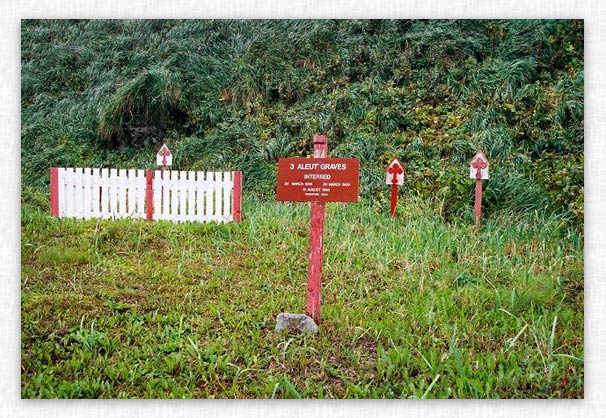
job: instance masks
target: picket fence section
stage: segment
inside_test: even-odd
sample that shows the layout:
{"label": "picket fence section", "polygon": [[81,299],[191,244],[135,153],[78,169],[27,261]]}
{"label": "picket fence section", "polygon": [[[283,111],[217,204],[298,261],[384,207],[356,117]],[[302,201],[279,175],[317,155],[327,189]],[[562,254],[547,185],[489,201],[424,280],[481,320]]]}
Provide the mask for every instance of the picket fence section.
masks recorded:
{"label": "picket fence section", "polygon": [[233,173],[227,172],[166,171],[163,177],[161,171],[155,171],[154,175],[153,194],[154,219],[178,222],[226,222],[233,221],[232,205]]}
{"label": "picket fence section", "polygon": [[168,220],[174,222],[222,222],[239,221],[241,212],[241,172],[151,171],[128,169],[60,168],[54,167],[51,170],[51,214],[56,217],[89,219],[93,218],[110,219],[131,218],[153,220]]}

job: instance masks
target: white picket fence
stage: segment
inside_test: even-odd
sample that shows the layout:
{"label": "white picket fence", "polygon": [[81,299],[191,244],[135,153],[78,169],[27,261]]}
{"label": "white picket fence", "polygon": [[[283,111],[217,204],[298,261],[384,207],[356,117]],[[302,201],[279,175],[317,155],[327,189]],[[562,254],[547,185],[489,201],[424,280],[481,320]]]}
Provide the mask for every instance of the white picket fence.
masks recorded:
{"label": "white picket fence", "polygon": [[[167,220],[175,222],[229,222],[234,220],[233,200],[234,196],[234,172],[167,171],[163,173],[159,170],[147,173],[143,170],[76,168],[57,168],[51,171],[51,211],[58,217],[87,219],[94,218],[108,219],[135,218],[154,220]],[[239,187],[236,192],[241,193]]]}
{"label": "white picket fence", "polygon": [[232,204],[233,172],[164,171],[163,179],[160,171],[154,171],[153,195],[154,219],[178,222],[224,222],[233,221]]}

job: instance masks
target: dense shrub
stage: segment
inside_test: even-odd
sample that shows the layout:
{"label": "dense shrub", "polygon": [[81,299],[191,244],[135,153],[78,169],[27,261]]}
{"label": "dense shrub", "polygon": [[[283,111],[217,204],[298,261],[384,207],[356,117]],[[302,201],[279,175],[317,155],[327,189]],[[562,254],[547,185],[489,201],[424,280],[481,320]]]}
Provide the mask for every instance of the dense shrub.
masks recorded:
{"label": "dense shrub", "polygon": [[273,194],[277,158],[311,154],[313,134],[327,133],[332,156],[361,158],[361,193],[368,198],[383,200],[387,192],[381,172],[394,155],[407,164],[407,186],[401,192],[441,198],[447,216],[457,216],[469,209],[474,184],[466,176],[466,165],[478,148],[485,149],[494,170],[492,179],[485,184],[488,211],[509,210],[520,212],[539,209],[558,212],[583,228],[583,21],[567,20],[351,20],[347,21],[297,20],[262,21],[149,20],[24,20],[22,24],[22,176],[24,184],[41,190],[48,186],[48,167],[55,165],[83,165],[152,167],[156,148],[164,141],[175,150],[175,165],[182,169],[243,169],[246,189],[270,199]]}

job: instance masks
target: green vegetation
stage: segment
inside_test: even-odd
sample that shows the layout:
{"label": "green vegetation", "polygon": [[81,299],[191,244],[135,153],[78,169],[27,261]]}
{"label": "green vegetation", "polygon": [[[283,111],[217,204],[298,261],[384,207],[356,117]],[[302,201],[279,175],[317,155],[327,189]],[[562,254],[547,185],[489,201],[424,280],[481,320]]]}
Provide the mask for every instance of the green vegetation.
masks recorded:
{"label": "green vegetation", "polygon": [[[22,94],[21,385],[23,398],[182,398],[583,398],[583,22],[574,20],[338,21],[23,20],[22,25]],[[173,224],[162,222],[51,219],[48,215],[48,170],[50,166],[152,168],[161,142],[173,149],[175,169],[244,171],[244,221],[240,224]],[[274,332],[276,314],[305,310],[309,204],[274,202],[276,163],[279,157],[311,155],[313,134],[328,134],[330,156],[360,158],[360,204],[327,204],[321,328],[319,336]],[[490,159],[491,180],[484,182],[483,221],[478,237],[472,232],[473,181],[467,178],[467,164],[479,147]],[[384,168],[395,155],[408,167],[395,221],[388,216],[389,189],[384,183]]]}
{"label": "green vegetation", "polygon": [[308,204],[263,202],[249,196],[244,203],[245,217],[243,224],[173,224],[162,222],[52,219],[46,213],[27,205],[22,210],[22,397],[89,397],[318,398],[504,398],[583,397],[583,253],[581,237],[560,218],[493,216],[476,238],[470,222],[445,223],[436,203],[412,199],[401,205],[395,222],[385,213],[377,213],[370,204],[327,204],[321,333],[317,336],[273,332],[278,312],[302,312],[305,305],[309,210]]}
{"label": "green vegetation", "polygon": [[22,176],[24,184],[41,190],[48,185],[48,166],[153,167],[155,148],[164,140],[175,153],[174,168],[197,170],[242,169],[247,191],[272,199],[275,182],[275,165],[278,157],[311,155],[313,134],[327,133],[331,155],[361,159],[361,193],[383,203],[387,200],[382,171],[394,155],[408,166],[407,192],[424,197],[438,195],[444,199],[444,216],[457,218],[469,208],[474,186],[466,178],[465,166],[479,147],[483,148],[491,162],[491,181],[486,185],[485,205],[487,217],[502,209],[525,213],[539,210],[562,215],[582,231],[583,219],[583,22],[570,20],[490,20],[425,21],[400,20],[325,21],[317,20],[241,21],[94,20],[90,21],[25,20],[22,24]]}

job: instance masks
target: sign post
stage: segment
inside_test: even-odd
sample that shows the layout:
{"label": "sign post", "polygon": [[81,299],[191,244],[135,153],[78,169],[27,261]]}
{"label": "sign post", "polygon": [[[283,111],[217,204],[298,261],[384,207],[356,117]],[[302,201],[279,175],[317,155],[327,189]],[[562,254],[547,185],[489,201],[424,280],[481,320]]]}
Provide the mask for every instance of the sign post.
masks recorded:
{"label": "sign post", "polygon": [[404,178],[405,168],[396,157],[390,163],[387,168],[386,181],[387,184],[391,184],[391,194],[390,213],[392,218],[395,217],[395,214],[397,202],[397,185],[404,185]]}
{"label": "sign post", "polygon": [[311,201],[310,238],[306,309],[306,314],[314,320],[316,324],[320,321],[322,263],[325,216],[325,202],[358,202],[359,172],[359,160],[354,158],[327,158],[328,151],[327,136],[317,134],[314,138],[314,158],[281,158],[278,163],[277,196],[277,201]]}
{"label": "sign post", "polygon": [[[321,283],[324,233],[325,215],[325,202],[311,202],[310,221],[310,243],[308,269],[308,286],[306,304],[306,314],[309,316],[318,324],[320,319],[320,301]],[[323,159],[327,158],[328,150],[327,137],[318,135],[314,137],[314,158],[319,158]]]}
{"label": "sign post", "polygon": [[475,191],[474,218],[475,216],[474,231],[477,235],[479,231],[481,211],[482,191],[482,179],[489,179],[488,162],[487,158],[482,151],[479,151],[472,159],[470,163],[470,178],[474,179],[476,180]]}

